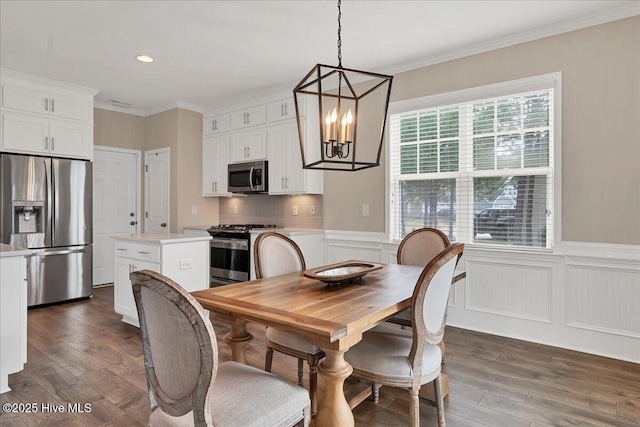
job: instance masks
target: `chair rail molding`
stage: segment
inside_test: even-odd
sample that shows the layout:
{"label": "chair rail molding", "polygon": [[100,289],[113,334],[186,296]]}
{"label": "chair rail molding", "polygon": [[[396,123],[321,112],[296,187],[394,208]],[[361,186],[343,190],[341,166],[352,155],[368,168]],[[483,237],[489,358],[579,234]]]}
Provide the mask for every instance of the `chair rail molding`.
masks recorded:
{"label": "chair rail molding", "polygon": [[[552,252],[513,250],[467,245],[460,264],[467,270],[467,278],[453,286],[450,296],[447,325],[574,350],[633,362],[640,363],[640,246],[573,242],[560,242]],[[390,241],[384,233],[328,230],[324,234],[323,257],[325,262],[337,262],[355,259],[374,262],[395,263],[399,242]]]}

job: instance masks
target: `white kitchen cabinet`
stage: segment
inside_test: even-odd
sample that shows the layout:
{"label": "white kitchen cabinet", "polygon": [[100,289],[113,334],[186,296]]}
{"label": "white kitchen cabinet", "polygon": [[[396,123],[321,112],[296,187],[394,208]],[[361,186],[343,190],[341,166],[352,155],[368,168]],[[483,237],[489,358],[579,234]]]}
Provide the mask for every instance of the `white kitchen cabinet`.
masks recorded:
{"label": "white kitchen cabinet", "polygon": [[208,115],[203,117],[203,136],[206,136],[226,132],[230,130],[230,114],[224,114],[220,115]]}
{"label": "white kitchen cabinet", "polygon": [[0,151],[30,154],[37,154],[71,158],[92,159],[93,153],[93,97],[98,91],[86,88],[4,70],[0,77],[2,85],[2,100],[1,105],[2,123],[0,135]]}
{"label": "white kitchen cabinet", "polygon": [[230,151],[230,161],[233,163],[267,159],[267,131],[263,126],[262,128],[254,129],[242,132],[236,132],[231,134]]}
{"label": "white kitchen cabinet", "polygon": [[3,151],[8,151],[24,153],[43,154],[63,157],[86,158],[91,158],[93,131],[92,126],[83,123],[65,120],[50,119],[35,115],[24,114],[9,112],[2,113],[3,124],[2,131]]}
{"label": "white kitchen cabinet", "polygon": [[198,236],[181,234],[161,233],[141,233],[139,234],[122,234],[114,235],[115,245],[114,310],[123,316],[122,321],[129,324],[139,327],[138,317],[132,287],[129,276],[131,272],[146,269],[160,273],[175,281],[189,292],[209,288],[209,258],[210,248],[209,244],[210,236]]}
{"label": "white kitchen cabinet", "polygon": [[[302,164],[298,132],[297,122],[291,122],[286,124],[270,127],[267,135],[269,167],[269,194],[323,194],[323,171],[302,169]],[[302,123],[302,131],[306,132],[306,124]]]}
{"label": "white kitchen cabinet", "polygon": [[267,120],[266,115],[266,104],[245,109],[231,113],[231,129],[234,130],[265,124]]}
{"label": "white kitchen cabinet", "polygon": [[[294,100],[293,97],[279,101],[270,103],[267,106],[267,120],[269,123],[281,121],[281,120],[294,119],[296,118],[296,113]],[[300,115],[304,116],[306,112],[305,109],[305,103],[301,102],[299,106],[300,110]]]}
{"label": "white kitchen cabinet", "polygon": [[85,121],[89,121],[93,116],[93,100],[84,98],[76,97],[66,94],[9,85],[3,85],[3,108],[47,115],[63,118]]}
{"label": "white kitchen cabinet", "polygon": [[256,278],[255,274],[254,249],[255,241],[259,234],[269,231],[279,233],[288,237],[296,243],[303,254],[305,260],[306,268],[311,268],[323,265],[322,251],[324,235],[324,231],[319,229],[306,229],[282,228],[281,229],[257,230],[251,231],[250,238],[250,281]]}
{"label": "white kitchen cabinet", "polygon": [[27,264],[25,256],[29,255],[30,251],[4,244],[0,244],[0,394],[10,391],[8,384],[8,375],[22,370],[27,360]]}
{"label": "white kitchen cabinet", "polygon": [[229,162],[230,134],[203,138],[202,167],[202,172],[203,176],[202,183],[202,196],[228,196],[232,194],[228,192],[228,179],[227,166]]}

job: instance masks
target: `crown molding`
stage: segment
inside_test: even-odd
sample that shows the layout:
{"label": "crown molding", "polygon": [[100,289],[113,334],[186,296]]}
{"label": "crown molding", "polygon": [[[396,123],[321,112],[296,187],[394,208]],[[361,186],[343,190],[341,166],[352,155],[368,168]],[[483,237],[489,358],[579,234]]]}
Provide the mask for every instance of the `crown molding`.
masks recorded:
{"label": "crown molding", "polygon": [[384,67],[376,72],[394,75],[400,73],[470,56],[520,44],[565,33],[635,16],[640,14],[640,2],[634,2],[626,6],[603,12],[551,25],[534,30],[495,40],[489,42],[481,43],[439,54],[431,55],[414,61],[410,61]]}
{"label": "crown molding", "polygon": [[123,113],[128,114],[144,117],[145,116],[144,111],[136,109],[121,107],[116,106],[105,102],[94,101],[94,108],[98,108],[100,109]]}
{"label": "crown molding", "polygon": [[4,85],[4,83],[22,84],[23,86],[26,81],[30,84],[48,88],[54,87],[60,90],[70,90],[82,92],[93,97],[99,92],[99,90],[78,85],[63,82],[38,76],[24,73],[2,68],[0,68],[0,79]]}

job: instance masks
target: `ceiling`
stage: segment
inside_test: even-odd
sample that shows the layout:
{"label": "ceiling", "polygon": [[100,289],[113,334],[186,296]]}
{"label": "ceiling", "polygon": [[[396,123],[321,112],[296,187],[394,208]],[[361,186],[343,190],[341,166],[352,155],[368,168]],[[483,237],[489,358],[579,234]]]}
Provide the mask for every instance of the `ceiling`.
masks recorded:
{"label": "ceiling", "polygon": [[[95,99],[99,102],[121,101],[129,104],[132,111],[147,112],[178,101],[199,106],[210,106],[238,96],[246,96],[273,88],[293,87],[317,62],[337,66],[337,9],[335,1],[0,1],[0,67],[100,90]],[[640,1],[367,1],[345,0],[342,6],[342,52],[344,67],[377,72],[394,73],[613,20],[640,14]],[[156,58],[153,64],[139,63],[135,58],[140,53]]]}

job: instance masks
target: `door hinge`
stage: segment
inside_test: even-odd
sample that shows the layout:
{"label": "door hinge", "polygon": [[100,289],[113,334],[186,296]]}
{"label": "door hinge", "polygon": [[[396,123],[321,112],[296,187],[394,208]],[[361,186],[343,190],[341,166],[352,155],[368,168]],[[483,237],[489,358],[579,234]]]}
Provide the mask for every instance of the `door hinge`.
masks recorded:
{"label": "door hinge", "polygon": [[145,172],[148,172],[148,165],[145,165]]}
{"label": "door hinge", "polygon": [[145,211],[145,218],[148,218],[148,211]]}

